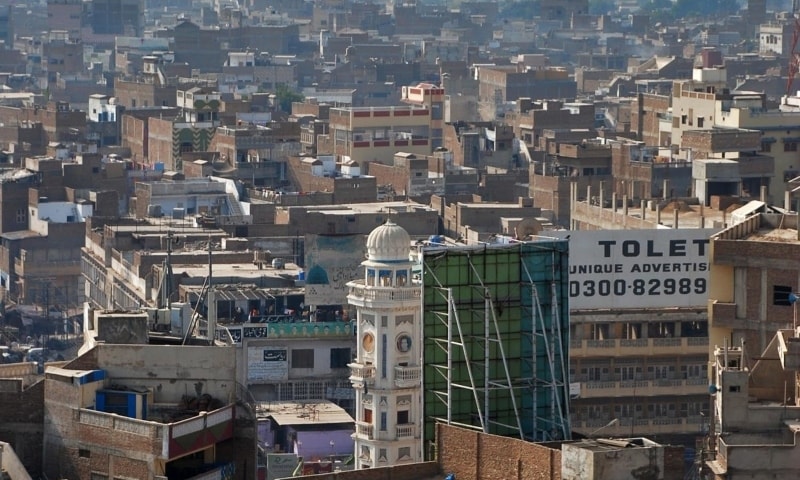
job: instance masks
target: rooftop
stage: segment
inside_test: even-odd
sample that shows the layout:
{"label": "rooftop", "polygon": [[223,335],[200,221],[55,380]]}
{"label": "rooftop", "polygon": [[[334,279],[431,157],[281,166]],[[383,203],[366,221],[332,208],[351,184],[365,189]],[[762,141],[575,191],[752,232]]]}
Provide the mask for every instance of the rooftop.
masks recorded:
{"label": "rooftop", "polygon": [[271,417],[278,424],[282,426],[295,425],[329,425],[356,422],[344,409],[331,402],[322,400],[306,402],[262,402],[256,405],[257,415],[261,418]]}

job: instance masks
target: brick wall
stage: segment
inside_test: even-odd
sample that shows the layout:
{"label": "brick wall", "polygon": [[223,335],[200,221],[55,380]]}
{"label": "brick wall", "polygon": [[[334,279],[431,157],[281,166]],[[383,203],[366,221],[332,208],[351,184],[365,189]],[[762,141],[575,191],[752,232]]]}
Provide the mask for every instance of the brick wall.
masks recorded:
{"label": "brick wall", "polygon": [[40,381],[26,389],[10,392],[0,392],[0,440],[10,444],[31,476],[36,479],[41,475],[44,409],[44,382]]}
{"label": "brick wall", "polygon": [[409,177],[408,170],[404,168],[385,165],[376,162],[370,165],[370,174],[377,178],[376,179],[378,185],[392,185],[396,194],[403,195],[407,191]]}
{"label": "brick wall", "polygon": [[439,465],[435,462],[426,462],[388,467],[383,467],[315,475],[308,475],[301,477],[316,480],[418,480],[433,477],[440,474]]}
{"label": "brick wall", "polygon": [[454,473],[457,479],[504,480],[522,479],[531,480],[561,480],[561,450],[510,438],[486,434],[462,428],[437,424],[437,447],[439,454],[439,462],[442,473]]}

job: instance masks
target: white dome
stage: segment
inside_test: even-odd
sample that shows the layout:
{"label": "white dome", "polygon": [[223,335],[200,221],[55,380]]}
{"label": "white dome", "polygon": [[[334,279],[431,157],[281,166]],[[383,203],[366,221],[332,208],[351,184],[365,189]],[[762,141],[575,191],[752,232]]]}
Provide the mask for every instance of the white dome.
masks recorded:
{"label": "white dome", "polygon": [[373,261],[395,261],[408,260],[410,248],[410,237],[404,228],[388,220],[386,223],[373,230],[369,235],[366,243],[367,249],[367,259]]}

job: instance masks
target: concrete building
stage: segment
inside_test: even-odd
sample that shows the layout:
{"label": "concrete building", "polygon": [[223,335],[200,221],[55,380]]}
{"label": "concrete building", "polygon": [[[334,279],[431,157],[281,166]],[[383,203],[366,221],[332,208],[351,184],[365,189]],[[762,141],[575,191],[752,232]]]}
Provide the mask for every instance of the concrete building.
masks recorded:
{"label": "concrete building", "polygon": [[359,334],[356,360],[350,364],[352,382],[356,392],[355,465],[357,469],[417,462],[423,459],[422,436],[423,420],[421,378],[421,319],[419,306],[420,285],[413,281],[411,263],[409,259],[411,241],[407,232],[390,220],[370,233],[366,243],[367,259],[363,262],[364,278],[349,283],[348,303],[357,308]]}
{"label": "concrete building", "polygon": [[371,164],[371,170],[379,185],[388,185],[396,195],[409,198],[422,203],[428,203],[432,195],[459,195],[475,193],[479,185],[479,176],[477,170],[473,168],[459,166],[454,164],[452,152],[446,151],[438,151],[432,156],[418,156],[414,154],[399,152],[394,155],[394,164],[390,166],[376,163]]}
{"label": "concrete building", "polygon": [[401,100],[405,103],[420,106],[424,106],[430,110],[430,131],[431,149],[434,150],[443,145],[444,109],[445,89],[429,83],[421,83],[416,86],[402,88]]}
{"label": "concrete building", "polygon": [[505,104],[523,98],[529,98],[535,100],[570,100],[575,98],[577,91],[577,83],[569,78],[566,70],[553,68],[541,69],[525,69],[524,65],[519,64],[512,66],[480,66],[477,70],[476,77],[479,83],[478,100],[482,119],[488,121],[495,120],[499,113],[505,113]]}
{"label": "concrete building", "polygon": [[47,7],[48,27],[50,31],[62,30],[67,32],[69,39],[80,39],[83,22],[83,4],[82,0],[47,0]]}
{"label": "concrete building", "polygon": [[713,287],[709,293],[709,316],[711,345],[723,345],[738,346],[745,342],[749,355],[754,356],[765,350],[777,330],[791,327],[794,321],[794,309],[787,296],[796,291],[797,271],[788,259],[793,259],[800,254],[800,242],[797,235],[797,215],[793,213],[769,213],[762,204],[761,208],[749,211],[747,216],[731,223],[730,227],[711,237],[709,279]]}
{"label": "concrete building", "polygon": [[782,104],[779,111],[765,109],[746,105],[725,107],[724,103],[718,101],[715,124],[721,127],[736,128],[761,131],[760,150],[763,154],[774,157],[774,166],[773,175],[770,179],[770,189],[768,198],[775,202],[782,201],[783,193],[790,189],[788,181],[800,174],[800,163],[797,158],[797,146],[800,139],[800,129],[794,128],[800,116],[800,111],[792,111],[791,107],[784,109]]}
{"label": "concrete building", "polygon": [[236,385],[236,363],[233,349],[214,346],[190,346],[127,344],[121,343],[142,335],[147,336],[147,315],[96,315],[88,320],[87,332],[93,331],[110,342],[96,345],[63,367],[48,367],[44,384],[44,471],[47,476],[89,479],[98,475],[117,476],[154,480],[159,477],[175,477],[190,478],[201,473],[220,475],[229,471],[246,479],[256,479],[256,444],[255,413]]}
{"label": "concrete building", "polygon": [[[299,402],[257,402],[259,434],[259,446],[264,450],[266,478],[283,478],[291,475],[297,470],[303,475],[340,471],[348,467],[343,462],[352,457],[354,424],[352,417],[341,408],[330,402],[316,401]],[[302,467],[298,467],[298,462],[302,462]]]}
{"label": "concrete building", "polygon": [[331,235],[344,234],[367,234],[389,218],[402,227],[414,238],[426,238],[439,233],[439,217],[437,211],[425,205],[410,202],[392,201],[393,202],[361,203],[346,205],[301,205],[293,206],[289,204],[276,210],[275,223],[281,225],[286,225],[288,231],[300,235],[311,233]]}
{"label": "concrete building", "polygon": [[794,22],[787,20],[779,20],[759,25],[757,30],[758,46],[758,51],[761,56],[776,56],[786,58],[791,54]]}
{"label": "concrete building", "polygon": [[595,108],[593,104],[564,102],[555,100],[551,100],[539,102],[533,102],[531,98],[520,98],[517,102],[517,110],[508,113],[505,122],[513,127],[515,136],[530,148],[537,149],[540,145],[540,139],[545,129],[555,129],[559,130],[576,129],[595,130]]}
{"label": "concrete building", "polygon": [[514,133],[512,127],[495,122],[471,122],[457,121],[444,126],[444,147],[453,153],[453,162],[460,166],[479,169],[493,168],[507,170],[524,167],[516,151]]}
{"label": "concrete building", "polygon": [[765,94],[756,92],[731,91],[727,86],[727,71],[723,68],[693,68],[691,80],[674,81],[672,89],[672,130],[671,139],[673,145],[683,146],[682,133],[688,130],[706,129],[716,126],[734,126],[722,124],[720,116],[725,115],[732,108],[748,108],[765,109]]}
{"label": "concrete building", "polygon": [[683,447],[675,447],[659,444],[645,438],[624,438],[610,439],[589,439],[573,443],[564,443],[561,448],[561,479],[566,480],[636,479],[644,477],[661,480],[680,480],[684,478],[683,458]]}
{"label": "concrete building", "polygon": [[99,147],[114,145],[119,145],[121,141],[121,118],[124,111],[124,107],[116,103],[116,98],[100,94],[94,94],[89,97],[87,116],[88,118],[86,140],[95,144]]}
{"label": "concrete building", "polygon": [[182,167],[182,153],[207,151],[214,135],[217,126],[219,126],[220,94],[211,90],[197,87],[185,91],[177,90],[177,107],[181,109],[180,117],[167,119],[148,117],[148,159],[151,163],[155,162],[164,164],[166,170],[180,171]]}
{"label": "concrete building", "polygon": [[800,369],[800,353],[797,330],[793,327],[778,330],[768,342],[764,350],[755,350],[754,346],[743,342],[736,346],[730,345],[727,337],[721,346],[717,344],[710,353],[712,370],[712,383],[709,388],[713,404],[709,420],[709,433],[703,444],[699,474],[704,478],[724,479],[747,478],[759,479],[776,478],[791,478],[800,474],[800,468],[797,463],[798,447],[796,439],[800,428],[796,419],[800,411],[797,399],[797,376]]}
{"label": "concrete building", "polygon": [[287,176],[298,191],[303,192],[333,192],[333,204],[369,203],[377,201],[377,185],[375,176],[361,174],[362,170],[358,162],[344,157],[342,162],[337,164],[334,155],[320,155],[316,157],[289,157]]}
{"label": "concrete building", "polygon": [[330,109],[329,134],[331,149],[327,151],[318,146],[318,153],[331,153],[338,156],[345,156],[365,167],[367,174],[369,162],[389,163],[395,152],[400,151],[424,155],[432,154],[431,120],[431,109],[413,105],[389,107],[350,107]]}
{"label": "concrete building", "polygon": [[93,33],[103,35],[143,36],[144,28],[144,0],[91,0],[90,5],[90,23]]}
{"label": "concrete building", "polygon": [[736,196],[745,199],[761,198],[768,201],[772,178],[775,174],[775,163],[773,157],[760,154],[762,134],[756,130],[722,128],[717,127],[706,130],[688,130],[683,133],[682,144],[685,148],[690,149],[693,157],[692,166],[693,194],[705,205],[709,205],[712,196]]}
{"label": "concrete building", "polygon": [[[0,401],[4,405],[0,419],[0,439],[3,443],[3,448],[0,452],[0,468],[8,470],[13,479],[27,480],[41,477],[42,461],[44,418],[44,385],[37,364],[29,363],[0,364],[0,380],[5,388],[0,395]],[[17,476],[17,472],[11,473],[12,467],[5,464],[7,460],[11,463],[15,457],[28,476]],[[5,448],[12,449],[13,454],[9,453]]]}

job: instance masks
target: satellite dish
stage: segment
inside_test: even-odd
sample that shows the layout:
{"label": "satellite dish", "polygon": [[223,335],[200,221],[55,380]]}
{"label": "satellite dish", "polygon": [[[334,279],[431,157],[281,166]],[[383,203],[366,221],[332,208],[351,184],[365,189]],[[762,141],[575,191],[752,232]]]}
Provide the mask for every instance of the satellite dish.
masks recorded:
{"label": "satellite dish", "polygon": [[799,300],[797,299],[800,299],[795,293],[790,293],[788,297],[788,300],[790,304],[793,304]]}
{"label": "satellite dish", "polygon": [[710,386],[709,384],[708,390],[710,395],[715,395],[719,390],[717,386],[713,384],[711,384]]}

